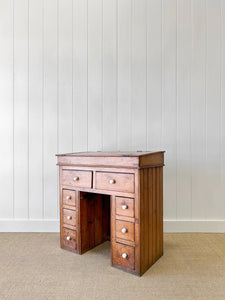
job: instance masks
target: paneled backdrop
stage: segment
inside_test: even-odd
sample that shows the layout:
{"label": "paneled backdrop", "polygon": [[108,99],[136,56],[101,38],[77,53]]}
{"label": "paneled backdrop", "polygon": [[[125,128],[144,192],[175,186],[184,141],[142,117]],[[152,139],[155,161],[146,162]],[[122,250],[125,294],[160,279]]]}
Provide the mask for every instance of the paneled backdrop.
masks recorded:
{"label": "paneled backdrop", "polygon": [[225,0],[6,0],[0,0],[0,216],[0,231],[58,231],[58,185],[55,153],[94,150],[166,150],[164,176],[164,207],[165,231],[225,231]]}

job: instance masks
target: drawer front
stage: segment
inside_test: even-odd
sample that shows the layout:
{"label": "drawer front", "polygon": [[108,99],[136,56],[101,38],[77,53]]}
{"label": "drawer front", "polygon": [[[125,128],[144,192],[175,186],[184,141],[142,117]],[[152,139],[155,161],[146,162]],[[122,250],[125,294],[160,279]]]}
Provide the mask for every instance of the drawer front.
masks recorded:
{"label": "drawer front", "polygon": [[134,199],[132,198],[116,197],[116,214],[119,215],[129,217],[134,217]]}
{"label": "drawer front", "polygon": [[96,172],[96,189],[117,191],[134,193],[134,174],[128,173],[120,173],[102,172]]}
{"label": "drawer front", "polygon": [[117,265],[130,269],[134,269],[135,267],[134,251],[135,251],[134,247],[129,246],[117,243],[115,245],[115,250],[114,261]]}
{"label": "drawer front", "polygon": [[75,187],[82,187],[91,188],[92,186],[92,173],[91,171],[87,171],[69,170],[63,170],[62,173],[62,184],[68,186]]}
{"label": "drawer front", "polygon": [[63,236],[62,240],[63,242],[63,246],[65,246],[65,247],[70,249],[71,250],[76,250],[77,248],[76,231],[65,228],[63,228]]}
{"label": "drawer front", "polygon": [[76,211],[73,210],[63,209],[63,226],[69,225],[75,227],[76,225]]}
{"label": "drawer front", "polygon": [[66,205],[74,207],[76,206],[75,193],[75,191],[63,189],[63,205]]}
{"label": "drawer front", "polygon": [[134,223],[124,221],[116,220],[116,238],[120,238],[125,240],[134,241]]}

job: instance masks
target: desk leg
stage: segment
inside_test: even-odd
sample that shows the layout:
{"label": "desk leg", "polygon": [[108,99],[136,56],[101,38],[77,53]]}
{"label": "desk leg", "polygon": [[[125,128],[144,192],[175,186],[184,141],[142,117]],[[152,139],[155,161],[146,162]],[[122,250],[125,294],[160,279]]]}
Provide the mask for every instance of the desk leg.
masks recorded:
{"label": "desk leg", "polygon": [[116,220],[115,211],[115,197],[116,196],[112,195],[110,197],[110,206],[111,222],[111,229],[110,227],[111,233],[111,265],[113,266],[115,263],[114,258],[116,238],[115,235],[115,218]]}

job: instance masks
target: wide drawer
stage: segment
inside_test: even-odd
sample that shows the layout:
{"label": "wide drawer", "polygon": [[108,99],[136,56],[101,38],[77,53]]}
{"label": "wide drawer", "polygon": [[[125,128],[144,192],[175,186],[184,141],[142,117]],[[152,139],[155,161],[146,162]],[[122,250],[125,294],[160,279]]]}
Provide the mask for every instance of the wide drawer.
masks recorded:
{"label": "wide drawer", "polygon": [[63,212],[63,226],[67,226],[74,227],[75,229],[76,223],[76,211],[67,209],[63,209],[62,214]]}
{"label": "wide drawer", "polygon": [[90,171],[84,171],[72,170],[68,170],[64,169],[62,172],[62,184],[65,186],[78,187],[82,187],[91,188],[92,186],[92,172]]}
{"label": "wide drawer", "polygon": [[62,195],[63,199],[63,206],[70,206],[74,208],[76,207],[75,192],[75,191],[63,189]]}
{"label": "wide drawer", "polygon": [[77,242],[76,235],[76,231],[65,228],[63,228],[62,237],[62,243],[63,243],[62,247],[68,248],[67,249],[72,251],[77,249]]}
{"label": "wide drawer", "polygon": [[96,189],[104,190],[108,190],[124,192],[133,193],[134,191],[134,174],[130,173],[123,173],[103,172],[96,172],[96,174],[95,185]]}
{"label": "wide drawer", "polygon": [[116,198],[116,215],[118,215],[128,217],[134,217],[134,200],[133,198],[117,197]]}
{"label": "wide drawer", "polygon": [[116,238],[120,238],[125,240],[134,241],[134,223],[118,220],[116,220]]}
{"label": "wide drawer", "polygon": [[134,247],[129,246],[117,243],[115,245],[115,252],[114,259],[114,263],[125,268],[132,269],[136,268],[135,267],[135,258],[134,254],[135,250]]}

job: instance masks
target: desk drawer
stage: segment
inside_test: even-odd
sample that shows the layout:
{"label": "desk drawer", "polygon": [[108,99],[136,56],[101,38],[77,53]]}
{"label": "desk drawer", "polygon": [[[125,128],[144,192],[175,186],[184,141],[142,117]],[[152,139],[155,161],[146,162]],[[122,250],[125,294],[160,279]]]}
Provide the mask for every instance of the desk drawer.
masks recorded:
{"label": "desk drawer", "polygon": [[77,249],[77,240],[76,231],[65,228],[63,228],[62,237],[62,245],[63,243],[62,247],[67,249],[73,251]]}
{"label": "desk drawer", "polygon": [[92,173],[91,171],[87,171],[69,170],[65,170],[65,168],[62,172],[62,184],[65,186],[70,186],[74,188],[78,187],[82,187],[91,188],[92,186]]}
{"label": "desk drawer", "polygon": [[117,265],[124,267],[128,269],[134,269],[135,267],[135,258],[134,254],[135,250],[134,247],[129,246],[117,243],[115,244],[114,263]]}
{"label": "desk drawer", "polygon": [[68,226],[72,227],[73,230],[73,226],[75,229],[76,223],[76,211],[73,210],[63,209],[63,226]]}
{"label": "desk drawer", "polygon": [[75,191],[63,189],[63,197],[62,195],[63,199],[63,206],[70,206],[74,208],[75,208],[76,204],[75,193]]}
{"label": "desk drawer", "polygon": [[134,223],[118,220],[116,220],[116,238],[124,239],[125,240],[134,241]]}
{"label": "desk drawer", "polygon": [[96,172],[96,182],[95,180],[96,189],[105,190],[119,191],[124,192],[133,193],[134,191],[134,174],[128,173],[120,173],[102,172]]}
{"label": "desk drawer", "polygon": [[128,217],[134,217],[134,200],[133,198],[117,197],[116,198],[116,215]]}

